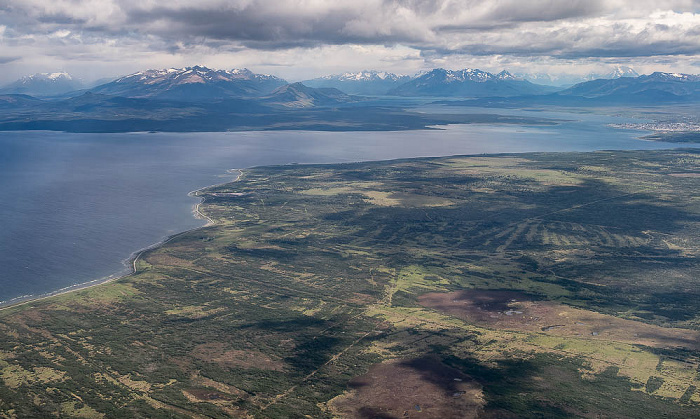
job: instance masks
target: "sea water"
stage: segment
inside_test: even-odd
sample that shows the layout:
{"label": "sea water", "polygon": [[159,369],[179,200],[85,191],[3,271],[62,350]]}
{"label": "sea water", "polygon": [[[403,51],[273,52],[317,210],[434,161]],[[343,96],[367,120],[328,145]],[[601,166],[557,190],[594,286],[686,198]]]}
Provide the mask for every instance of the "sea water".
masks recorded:
{"label": "sea water", "polygon": [[188,192],[208,185],[225,182],[236,178],[229,170],[254,166],[296,163],[329,163],[444,155],[544,151],[575,151],[673,148],[681,145],[639,140],[640,132],[615,129],[606,125],[612,122],[626,122],[609,116],[564,114],[538,115],[536,117],[562,117],[566,120],[555,126],[500,125],[454,125],[443,129],[394,132],[325,132],[291,131],[202,133],[81,134],[37,131],[0,132],[0,304],[6,304],[128,272],[126,260],[135,252],[168,236],[204,224],[193,216],[192,209],[199,199],[188,196]]}

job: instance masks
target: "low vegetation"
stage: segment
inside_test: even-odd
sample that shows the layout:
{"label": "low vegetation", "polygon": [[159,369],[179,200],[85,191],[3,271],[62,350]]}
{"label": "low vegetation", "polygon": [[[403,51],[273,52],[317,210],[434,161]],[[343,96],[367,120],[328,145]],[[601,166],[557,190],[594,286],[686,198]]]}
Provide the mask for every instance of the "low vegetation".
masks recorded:
{"label": "low vegetation", "polygon": [[697,282],[700,223],[700,201],[697,197],[700,151],[675,151],[533,154],[420,159],[336,165],[298,165],[245,170],[240,181],[200,191],[206,202],[199,208],[217,224],[181,235],[139,257],[135,274],[107,284],[0,311],[0,417],[371,417],[695,417],[700,411],[700,293]]}

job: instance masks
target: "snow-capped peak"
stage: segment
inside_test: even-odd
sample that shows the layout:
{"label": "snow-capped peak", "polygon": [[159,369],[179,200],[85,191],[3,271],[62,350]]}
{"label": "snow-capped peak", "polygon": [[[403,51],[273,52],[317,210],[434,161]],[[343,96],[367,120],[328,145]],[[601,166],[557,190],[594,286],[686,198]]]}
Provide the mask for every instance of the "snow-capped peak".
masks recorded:
{"label": "snow-capped peak", "polygon": [[625,77],[638,77],[639,75],[633,68],[626,66],[617,66],[604,78],[615,79]]}
{"label": "snow-capped peak", "polygon": [[502,70],[500,73],[496,74],[496,78],[500,80],[516,80],[519,78],[517,78],[509,72],[506,70]]}
{"label": "snow-capped peak", "polygon": [[415,79],[423,76],[431,72],[431,70],[420,70],[416,73],[411,77]]}
{"label": "snow-capped peak", "polygon": [[66,72],[56,72],[50,73],[37,73],[29,76],[25,76],[3,88],[4,92],[24,94],[35,96],[48,96],[57,95],[83,88],[81,81],[74,78]]}
{"label": "snow-capped peak", "polygon": [[639,77],[639,75],[633,68],[626,66],[622,66],[618,65],[606,73],[604,74],[592,72],[587,75],[584,78],[585,81],[590,81],[598,79],[617,79],[625,77]]}
{"label": "snow-capped peak", "polygon": [[485,82],[496,78],[496,76],[490,73],[477,69],[468,68],[461,70],[447,70],[439,68],[435,69],[423,76],[428,78],[439,77],[444,78],[444,82],[462,82],[466,81],[479,82]]}
{"label": "snow-capped peak", "polygon": [[62,78],[69,80],[72,80],[72,78],[68,73],[62,72],[59,72],[55,73],[50,73],[46,74],[47,78],[51,80],[56,80]]}
{"label": "snow-capped peak", "polygon": [[389,80],[396,81],[407,76],[400,76],[393,73],[376,71],[377,70],[364,70],[359,72],[347,72],[342,74],[325,76],[320,79],[326,80],[349,81],[366,81]]}
{"label": "snow-capped peak", "polygon": [[683,81],[696,82],[700,82],[700,75],[695,75],[679,73],[655,72],[646,77],[655,79],[664,80]]}
{"label": "snow-capped peak", "polygon": [[73,80],[72,76],[65,72],[56,72],[52,73],[38,73],[28,76],[22,77],[21,81],[28,82],[40,80],[49,81],[56,81],[65,80],[69,81]]}
{"label": "snow-capped peak", "polygon": [[204,83],[221,81],[242,80],[264,80],[277,79],[272,75],[256,74],[245,68],[241,69],[223,70],[216,70],[201,66],[194,66],[182,68],[171,68],[159,70],[148,70],[142,71],[116,79],[114,83],[123,83],[137,81],[147,84],[153,84],[168,81],[174,84],[181,84]]}

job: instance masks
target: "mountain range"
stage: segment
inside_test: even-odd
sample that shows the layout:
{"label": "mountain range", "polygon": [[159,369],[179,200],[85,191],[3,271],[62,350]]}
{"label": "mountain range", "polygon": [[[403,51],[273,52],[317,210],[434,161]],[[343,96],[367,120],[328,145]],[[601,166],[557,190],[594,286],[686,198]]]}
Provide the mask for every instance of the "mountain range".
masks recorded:
{"label": "mountain range", "polygon": [[600,79],[615,79],[623,77],[638,77],[639,75],[633,68],[626,66],[616,66],[604,73],[599,73],[591,72],[584,76],[569,74],[530,73],[519,73],[515,75],[522,79],[538,84],[563,88],[569,87],[579,83]]}
{"label": "mountain range", "polygon": [[149,98],[165,100],[187,101],[189,102],[214,100],[232,97],[241,97],[245,98],[260,97],[269,94],[276,89],[287,84],[285,80],[269,75],[256,74],[247,69],[221,70],[214,70],[200,66],[195,66],[178,69],[149,70],[128,75],[91,89],[93,93],[135,98]]}
{"label": "mountain range", "polygon": [[557,90],[553,88],[535,84],[518,78],[506,71],[494,74],[476,69],[450,70],[438,68],[421,75],[389,91],[387,94],[401,96],[428,96],[451,97],[506,97],[543,94]]}
{"label": "mountain range", "polygon": [[[148,70],[128,75],[92,88],[59,94],[58,83],[69,82],[74,78],[60,73],[25,78],[0,92],[0,130],[42,129],[95,132],[145,130],[196,131],[239,129],[288,129],[298,127],[321,129],[410,129],[447,121],[459,121],[458,116],[424,115],[409,110],[413,105],[431,103],[437,98],[450,98],[444,104],[494,107],[503,106],[556,105],[573,107],[691,103],[700,102],[700,76],[676,73],[657,73],[635,77],[624,76],[588,81],[563,89],[531,83],[504,71],[495,74],[475,69],[452,70],[435,69],[410,78],[393,74],[368,71],[324,78],[325,82],[336,83],[350,91],[364,91],[369,96],[353,95],[334,87],[314,87],[301,83],[289,83],[275,76],[256,74],[247,69],[217,70],[197,66],[178,69]],[[30,91],[36,95],[21,94]],[[386,91],[388,85],[396,85]]]}
{"label": "mountain range", "polygon": [[[308,80],[290,86],[285,80],[271,75],[257,74],[247,69],[215,70],[199,66],[178,69],[146,70],[125,76],[86,90],[81,82],[66,73],[43,73],[25,77],[0,89],[0,95],[26,95],[41,98],[54,98],[75,96],[86,92],[109,96],[195,103],[237,99],[257,100],[264,105],[293,108],[336,105],[348,102],[358,102],[349,95],[379,96],[388,95],[403,97],[511,98],[535,96],[567,98],[580,98],[584,101],[611,99],[619,101],[646,100],[678,101],[691,100],[697,95],[697,76],[669,73],[656,73],[640,77],[631,67],[617,66],[604,76],[565,88],[559,88],[531,82],[520,75],[516,76],[504,70],[496,74],[476,69],[450,70],[440,68],[418,74],[412,77],[385,72],[371,71],[351,72]],[[33,103],[31,98],[5,97],[0,106]]]}
{"label": "mountain range", "polygon": [[656,72],[649,75],[634,77],[622,77],[614,79],[600,79],[581,83],[557,93],[560,96],[577,97],[594,100],[600,102],[641,103],[700,101],[700,76],[677,73]]}

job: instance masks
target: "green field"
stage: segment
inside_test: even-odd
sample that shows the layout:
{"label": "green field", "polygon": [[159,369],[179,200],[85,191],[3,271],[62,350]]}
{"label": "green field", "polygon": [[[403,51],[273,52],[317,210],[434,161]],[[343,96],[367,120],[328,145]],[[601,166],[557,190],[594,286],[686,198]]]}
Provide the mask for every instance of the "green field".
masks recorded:
{"label": "green field", "polygon": [[356,417],[360,418],[535,417],[700,417],[700,261],[700,150],[673,151],[564,153],[453,157],[332,165],[299,165],[246,169],[239,181],[199,191],[205,202],[200,209],[217,224],[181,235],[139,257],[135,274],[114,282],[0,311],[0,417],[218,417]]}

